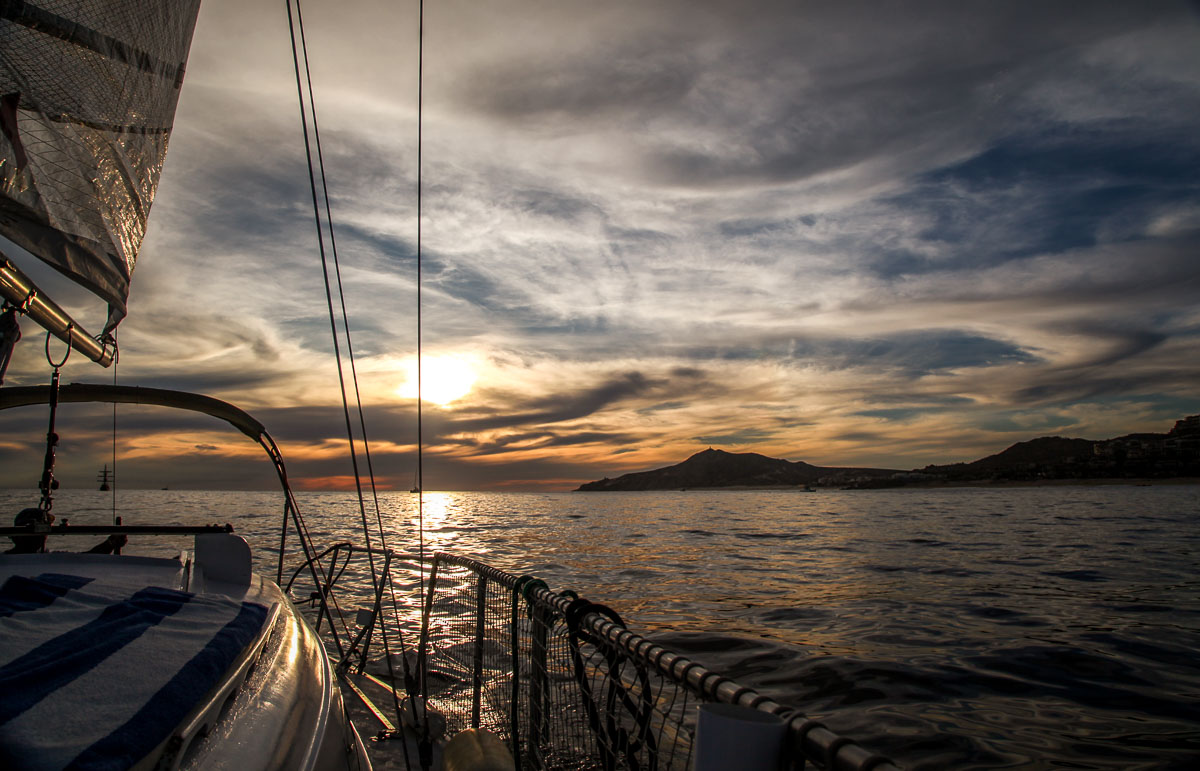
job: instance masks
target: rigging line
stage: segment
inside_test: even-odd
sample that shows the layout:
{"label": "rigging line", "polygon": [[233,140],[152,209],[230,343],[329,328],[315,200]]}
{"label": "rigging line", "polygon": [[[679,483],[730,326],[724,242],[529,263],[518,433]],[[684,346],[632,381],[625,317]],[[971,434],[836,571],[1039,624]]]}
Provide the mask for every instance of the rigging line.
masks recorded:
{"label": "rigging line", "polygon": [[[291,3],[288,3],[289,24],[305,140],[306,155],[316,224],[318,232],[327,304],[337,364],[341,396],[359,509],[372,579],[372,587],[376,597],[382,593],[381,581],[387,580],[379,575],[371,547],[371,539],[353,430],[329,276],[329,268],[321,225],[320,208],[314,175],[312,146],[309,141],[302,83],[306,83],[309,96],[307,112],[311,113],[313,125],[312,134],[317,156],[333,263],[337,286],[362,438],[382,549],[387,549],[366,430],[342,283],[326,176],[324,168],[317,114],[300,0],[295,0],[296,24],[292,24]],[[389,675],[394,682],[395,676],[386,625],[381,622],[380,629]],[[304,63],[304,78],[301,78],[295,30],[298,26],[300,37],[300,50]],[[399,613],[392,586],[390,594],[394,613]],[[394,698],[397,720],[401,720],[401,706]],[[402,634],[400,640],[402,652],[404,647]],[[407,748],[405,754],[408,763]]]}
{"label": "rigging line", "polygon": [[425,554],[423,508],[425,486],[423,478],[423,441],[422,342],[422,265],[423,161],[423,58],[424,48],[423,39],[424,1],[419,0],[418,41],[417,150],[416,272],[416,302],[417,404],[417,476],[419,543],[419,584],[421,596],[425,596]]}
{"label": "rigging line", "polygon": [[[312,132],[318,164],[316,176],[320,177],[326,215],[326,224],[330,237],[330,251],[343,318],[343,326],[351,372],[355,372],[349,326],[346,318],[344,294],[342,290],[328,191],[321,153],[321,144],[301,7],[301,0],[295,0],[297,24],[300,37],[300,49],[304,64],[304,78],[309,95],[308,108],[313,124]],[[330,323],[334,338],[343,407],[358,500],[366,544],[369,550],[371,544],[361,477],[354,438],[342,358],[336,330],[336,318],[329,275],[329,266],[324,247],[324,237],[322,232],[321,241],[321,255]],[[320,204],[317,196],[313,165],[313,154],[305,135],[310,176],[313,186],[314,214],[320,224]],[[378,591],[378,578],[373,555],[368,552],[372,575],[372,589]],[[357,379],[355,374],[354,383],[357,398]],[[361,420],[361,402],[359,398],[359,412]],[[366,446],[365,432],[362,438]]]}
{"label": "rigging line", "polygon": [[[361,487],[361,476],[358,465],[356,445],[354,438],[343,365],[340,340],[337,329],[329,271],[329,260],[325,246],[324,228],[321,219],[320,204],[316,181],[316,173],[313,161],[313,151],[308,128],[308,112],[312,107],[306,107],[300,61],[300,49],[297,45],[291,1],[287,6],[298,94],[301,108],[302,125],[315,224],[317,228],[319,251],[332,339],[337,369],[345,423],[361,516],[366,531],[366,517],[364,500]],[[373,589],[377,589],[373,557],[368,552],[372,569]],[[368,549],[371,545],[369,529],[364,535]],[[299,11],[299,0],[295,0],[298,17]]]}
{"label": "rigging line", "polygon": [[[330,243],[330,247],[345,339],[362,444],[381,548],[387,552],[388,544],[383,523],[376,479],[374,473],[360,388],[340,267],[340,261],[336,244],[334,219],[332,214],[314,93],[307,51],[305,28],[300,0],[296,0],[297,25],[299,30],[309,101],[309,109],[313,122],[313,134]],[[384,576],[376,576],[376,569],[373,556],[368,552],[373,581],[373,587],[378,595],[381,583],[386,581],[389,587],[394,613],[399,614],[392,582]],[[380,629],[389,675],[394,681],[395,676],[386,625],[381,623]],[[356,483],[363,520],[364,533],[370,546],[364,499],[356,465]],[[402,652],[405,646],[402,631],[398,627],[397,632]],[[395,705],[398,721],[400,718],[400,706],[398,701]]]}
{"label": "rigging line", "polygon": [[[120,524],[117,514],[117,485],[116,476],[117,454],[117,414],[118,406],[117,402],[113,400],[111,460],[112,464],[112,480],[110,484],[112,516],[114,525]],[[111,336],[113,348],[112,371],[114,388],[118,385],[119,349],[114,330]]]}
{"label": "rigging line", "polygon": [[305,68],[305,79],[309,96],[309,108],[313,122],[313,134],[318,167],[318,176],[321,182],[327,228],[329,233],[330,249],[345,338],[352,383],[369,483],[373,496],[376,516],[381,542],[381,548],[387,549],[386,538],[384,534],[376,484],[366,431],[366,424],[357,374],[356,364],[340,268],[340,261],[336,244],[334,221],[332,214],[318,123],[315,97],[313,89],[306,44],[305,30],[300,3],[296,0],[297,18],[301,47]]}
{"label": "rigging line", "polygon": [[[328,307],[330,313],[331,329],[349,439],[352,463],[354,467],[356,483],[359,477],[348,408],[346,404],[346,394],[340,350],[332,306],[323,231],[315,181],[306,110],[297,44],[291,4],[291,0],[285,0],[287,11],[299,103],[315,222],[317,230],[319,251],[321,258]],[[300,539],[307,558],[311,550],[311,539],[306,528],[301,529],[298,525]],[[315,580],[317,572],[324,579],[324,568],[319,564],[313,567]],[[362,497],[359,490],[360,510],[362,509]],[[369,534],[366,534],[367,541],[369,547]]]}
{"label": "rigging line", "polygon": [[[419,552],[418,564],[420,596],[425,599],[425,549],[423,508],[425,487],[423,476],[423,387],[422,364],[423,355],[422,274],[423,257],[422,240],[423,190],[423,95],[424,37],[424,0],[418,0],[417,167],[416,194],[416,308],[417,398],[417,477]],[[428,716],[427,672],[422,669],[418,674],[422,690],[420,725],[423,729],[420,745],[422,760],[426,760],[428,748],[431,744],[430,723]],[[427,668],[427,661],[420,655],[419,659]],[[417,705],[414,699],[414,720]]]}

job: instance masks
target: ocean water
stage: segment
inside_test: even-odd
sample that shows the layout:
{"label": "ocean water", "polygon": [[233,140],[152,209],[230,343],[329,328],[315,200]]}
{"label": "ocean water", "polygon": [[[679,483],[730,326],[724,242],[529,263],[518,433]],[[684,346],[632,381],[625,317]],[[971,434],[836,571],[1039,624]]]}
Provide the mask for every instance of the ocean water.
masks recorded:
{"label": "ocean water", "polygon": [[[564,494],[427,493],[423,506],[424,548],[470,555],[517,574],[529,573],[618,609],[631,628],[789,704],[911,769],[965,768],[1200,769],[1200,486],[1134,486],[846,491],[714,491]],[[262,572],[274,575],[283,505],[278,494],[127,490],[118,499],[126,524],[229,521],[252,543]],[[344,493],[304,493],[299,501],[317,545],[360,539],[358,506]],[[416,495],[387,493],[380,499],[390,548],[400,551],[418,548]],[[61,491],[54,511],[78,524],[104,523],[111,516],[107,492]],[[14,512],[37,497],[0,491],[0,502]],[[176,545],[147,537],[129,548],[169,553]],[[58,539],[50,548],[80,550],[92,544]]]}

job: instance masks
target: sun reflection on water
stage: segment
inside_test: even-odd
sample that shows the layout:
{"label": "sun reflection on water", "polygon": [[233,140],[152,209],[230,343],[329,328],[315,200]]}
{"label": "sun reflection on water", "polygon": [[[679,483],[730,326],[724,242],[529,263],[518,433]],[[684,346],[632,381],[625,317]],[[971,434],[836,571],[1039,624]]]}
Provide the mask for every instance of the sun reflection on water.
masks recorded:
{"label": "sun reflection on water", "polygon": [[[425,492],[420,494],[419,503],[415,495],[412,507],[410,524],[414,532],[422,532],[427,556],[437,551],[449,550],[460,541],[465,530],[471,530],[471,513],[462,494],[446,492]],[[479,554],[486,554],[491,550],[474,545],[473,552]]]}

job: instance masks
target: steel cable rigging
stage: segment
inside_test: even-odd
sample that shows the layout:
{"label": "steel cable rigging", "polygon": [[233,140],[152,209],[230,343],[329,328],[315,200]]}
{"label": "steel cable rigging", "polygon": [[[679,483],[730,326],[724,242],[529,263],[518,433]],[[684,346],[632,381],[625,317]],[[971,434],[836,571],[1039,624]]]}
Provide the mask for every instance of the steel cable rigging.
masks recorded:
{"label": "steel cable rigging", "polygon": [[[336,242],[333,218],[323,156],[300,0],[287,0],[288,18],[305,150],[331,334],[337,367],[342,406],[360,516],[375,596],[379,598],[386,580],[393,609],[393,618],[399,619],[399,609],[390,577],[380,575],[374,558],[363,481],[351,412],[346,370],[348,365],[369,487],[371,492],[380,547],[386,553],[388,548],[369,445]],[[397,627],[406,686],[413,703],[413,713],[418,714],[415,682],[409,669],[402,631]],[[395,681],[386,622],[381,618],[379,623],[389,675]],[[346,355],[343,360],[339,328],[339,314],[334,305],[335,289],[340,309],[341,332],[345,339]],[[402,711],[394,687],[391,691],[398,722]],[[420,340],[418,332],[418,406],[420,402]],[[419,218],[418,214],[418,325],[419,329],[419,250]],[[421,556],[423,560],[423,515],[419,524],[421,532]],[[418,460],[418,485],[422,479]],[[324,244],[328,232],[329,250]],[[349,651],[343,661],[349,661]]]}

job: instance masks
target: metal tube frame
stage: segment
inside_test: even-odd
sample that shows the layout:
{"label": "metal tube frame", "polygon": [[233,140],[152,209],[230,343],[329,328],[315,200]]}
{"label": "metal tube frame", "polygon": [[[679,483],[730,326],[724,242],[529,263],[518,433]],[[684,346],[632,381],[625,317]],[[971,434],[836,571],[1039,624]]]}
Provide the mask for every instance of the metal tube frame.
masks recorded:
{"label": "metal tube frame", "polygon": [[115,350],[97,341],[54,301],[47,296],[6,256],[0,251],[0,295],[39,325],[83,355],[104,367],[110,366],[113,361]]}

